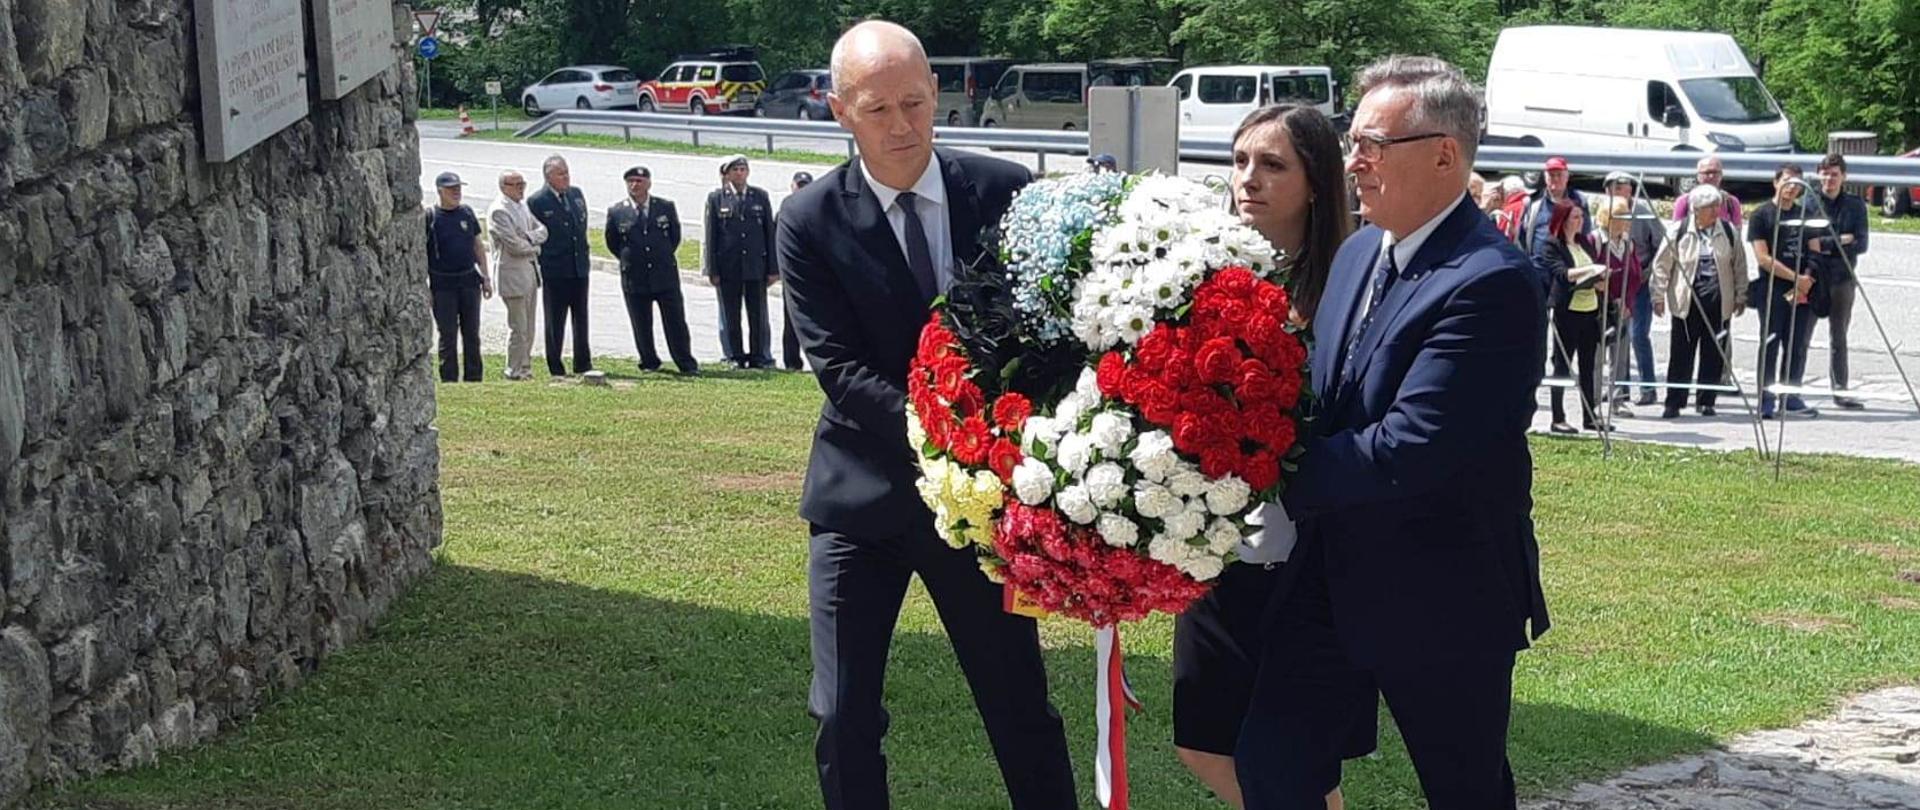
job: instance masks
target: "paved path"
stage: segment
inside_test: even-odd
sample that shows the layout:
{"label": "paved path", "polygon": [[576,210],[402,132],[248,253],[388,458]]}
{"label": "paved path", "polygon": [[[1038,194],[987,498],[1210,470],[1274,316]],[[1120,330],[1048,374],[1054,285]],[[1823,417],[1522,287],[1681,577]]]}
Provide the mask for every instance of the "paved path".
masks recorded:
{"label": "paved path", "polygon": [[1794,728],[1747,734],[1702,754],[1633,770],[1602,783],[1582,785],[1546,800],[1525,805],[1530,810],[1920,810],[1920,688],[1906,687],[1878,691],[1855,697],[1835,715]]}

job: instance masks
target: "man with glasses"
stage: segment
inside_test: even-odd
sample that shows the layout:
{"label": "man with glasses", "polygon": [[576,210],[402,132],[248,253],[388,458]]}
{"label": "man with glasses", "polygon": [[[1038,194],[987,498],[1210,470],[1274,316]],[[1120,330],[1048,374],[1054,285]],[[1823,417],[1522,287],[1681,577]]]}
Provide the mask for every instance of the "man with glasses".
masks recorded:
{"label": "man with glasses", "polygon": [[[1745,224],[1742,204],[1725,186],[1723,164],[1718,157],[1708,155],[1699,159],[1696,165],[1696,179],[1699,184],[1711,185],[1719,189],[1721,196],[1720,210],[1722,219],[1738,229]],[[1676,201],[1673,213],[1673,221],[1677,223],[1686,223],[1689,210],[1689,203],[1686,195],[1681,195]]]}
{"label": "man with glasses", "polygon": [[1867,251],[1869,237],[1868,214],[1864,199],[1845,190],[1847,168],[1844,156],[1836,153],[1826,155],[1819,164],[1820,209],[1829,220],[1830,229],[1817,236],[1809,234],[1808,244],[1813,254],[1818,282],[1827,286],[1830,354],[1830,376],[1834,405],[1847,411],[1865,408],[1861,401],[1836,393],[1849,389],[1848,330],[1858,286],[1854,273],[1860,255]]}
{"label": "man with glasses", "polygon": [[531,380],[530,355],[540,282],[536,260],[549,232],[531,213],[525,204],[526,181],[520,173],[508,170],[500,175],[498,182],[501,193],[489,209],[489,234],[494,249],[496,285],[508,313],[509,334],[506,378],[510,380]]}
{"label": "man with glasses", "polygon": [[1289,562],[1297,578],[1271,612],[1274,626],[1234,757],[1248,810],[1318,807],[1340,774],[1339,754],[1356,724],[1371,716],[1384,694],[1433,810],[1485,810],[1517,806],[1506,749],[1515,654],[1548,628],[1530,512],[1531,460],[1527,442],[1545,357],[1545,296],[1529,260],[1490,223],[1465,192],[1480,129],[1479,96],[1460,70],[1436,58],[1395,56],[1362,71],[1347,163],[1367,226],[1353,234],[1337,252],[1318,314],[1312,363],[1317,413],[1283,503],[1302,528]]}

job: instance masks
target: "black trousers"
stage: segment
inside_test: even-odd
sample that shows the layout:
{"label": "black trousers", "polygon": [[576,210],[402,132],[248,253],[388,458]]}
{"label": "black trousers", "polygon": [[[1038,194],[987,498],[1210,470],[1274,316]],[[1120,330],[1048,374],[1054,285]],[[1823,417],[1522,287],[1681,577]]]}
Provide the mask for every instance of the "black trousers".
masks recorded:
{"label": "black trousers", "polygon": [[782,342],[783,360],[784,366],[790,370],[799,370],[804,368],[804,357],[795,331],[790,313],[784,313]]}
{"label": "black trousers", "polygon": [[483,379],[483,360],[480,349],[480,324],[481,292],[477,284],[464,284],[432,289],[432,310],[438,337],[439,374],[442,382],[460,381],[462,367],[458,349],[464,348],[464,380],[477,383]]}
{"label": "black trousers", "polygon": [[[770,323],[767,305],[767,283],[764,279],[751,281],[722,281],[718,283],[722,347],[727,359],[735,362],[744,361],[756,366],[769,367],[773,364],[770,341]],[[742,312],[743,308],[750,343],[742,344]]]}
{"label": "black trousers", "polygon": [[1341,753],[1351,747],[1356,724],[1370,720],[1381,696],[1386,700],[1432,810],[1511,810],[1517,806],[1513,777],[1506,753],[1514,653],[1461,653],[1440,659],[1403,660],[1362,668],[1347,657],[1337,636],[1327,592],[1324,558],[1312,544],[1298,550],[1299,578],[1281,599],[1274,616],[1252,704],[1235,749],[1236,772],[1248,810],[1321,810],[1329,785],[1339,782]]}
{"label": "black trousers", "polygon": [[[1562,307],[1554,309],[1554,342],[1551,370],[1556,377],[1566,377],[1576,367],[1578,372],[1577,383],[1581,400],[1577,404],[1582,414],[1581,423],[1587,427],[1593,427],[1592,409],[1599,408],[1596,398],[1596,362],[1600,339],[1599,312],[1581,313]],[[1564,402],[1567,389],[1555,386],[1550,393],[1553,420],[1557,423],[1566,422]]]}
{"label": "black trousers", "polygon": [[679,370],[685,374],[699,370],[691,351],[689,328],[685,317],[683,293],[677,287],[667,291],[648,293],[623,293],[642,369],[653,370],[660,367],[661,361],[655,349],[653,326],[653,308],[658,307],[665,340],[669,353]]}
{"label": "black trousers", "polygon": [[[1693,382],[1701,386],[1722,384],[1725,369],[1724,347],[1715,337],[1725,328],[1718,301],[1693,301],[1687,319],[1673,318],[1667,383],[1678,385]],[[1669,388],[1664,406],[1668,410],[1677,410],[1686,407],[1689,391],[1683,388]],[[1717,391],[1699,390],[1696,400],[1701,407],[1711,407],[1717,401]],[[1697,357],[1698,376],[1693,375]]]}
{"label": "black trousers", "polygon": [[549,373],[557,378],[568,373],[562,361],[562,352],[567,326],[567,316],[571,312],[573,335],[573,373],[580,374],[593,369],[589,344],[588,307],[588,278],[544,280],[542,290],[545,319],[545,355]]}
{"label": "black trousers", "polygon": [[1077,802],[1062,719],[1049,700],[1035,621],[1003,612],[1000,589],[982,576],[971,549],[951,549],[927,527],[905,536],[884,538],[851,537],[816,525],[812,530],[809,569],[813,674],[808,711],[819,722],[815,753],[820,782],[827,810],[884,810],[890,804],[882,742],[891,720],[881,701],[890,640],[911,576],[918,573],[938,612],[984,723],[1014,810],[1072,810]]}

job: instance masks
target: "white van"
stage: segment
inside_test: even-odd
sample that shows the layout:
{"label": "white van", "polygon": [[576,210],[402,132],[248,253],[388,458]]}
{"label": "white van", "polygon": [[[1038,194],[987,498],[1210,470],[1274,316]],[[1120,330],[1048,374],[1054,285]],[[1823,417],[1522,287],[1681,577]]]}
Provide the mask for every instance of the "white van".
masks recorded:
{"label": "white van", "polygon": [[1168,84],[1178,90],[1181,131],[1202,136],[1228,136],[1248,114],[1268,104],[1290,102],[1311,104],[1332,119],[1338,115],[1338,85],[1333,79],[1331,69],[1323,66],[1262,66],[1245,65],[1189,68],[1177,74]]}
{"label": "white van", "polygon": [[1572,151],[1713,151],[1788,152],[1792,149],[1790,124],[1733,39],[1726,34],[1589,27],[1537,26],[1502,30],[1489,63],[1486,87],[1486,143],[1533,146]]}

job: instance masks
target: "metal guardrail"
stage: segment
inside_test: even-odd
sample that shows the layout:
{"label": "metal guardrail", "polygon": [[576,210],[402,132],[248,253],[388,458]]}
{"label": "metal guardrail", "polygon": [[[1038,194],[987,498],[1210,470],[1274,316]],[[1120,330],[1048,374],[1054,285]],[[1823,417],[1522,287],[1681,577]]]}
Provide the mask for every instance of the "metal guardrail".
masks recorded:
{"label": "metal guardrail", "polygon": [[[534,137],[557,129],[566,134],[575,126],[621,129],[629,140],[635,130],[688,134],[697,146],[703,132],[764,137],[767,151],[773,151],[776,139],[830,140],[843,143],[850,159],[855,153],[853,138],[836,123],[757,118],[738,118],[592,110],[562,110],[551,113],[515,133],[517,137]],[[1692,176],[1696,162],[1705,153],[1690,151],[1624,152],[1566,151],[1543,148],[1484,144],[1477,147],[1476,169],[1495,172],[1538,171],[1548,157],[1564,157],[1575,174],[1598,176],[1619,170],[1655,182]],[[949,127],[935,127],[936,141],[943,145],[1036,153],[1043,172],[1047,155],[1087,155],[1089,150],[1087,132],[1071,131]],[[1811,178],[1822,155],[1807,153],[1757,153],[1713,152],[1722,161],[1727,179],[1739,181],[1768,181],[1783,162],[1799,166]],[[1848,155],[1849,184],[1920,186],[1920,159]],[[1231,143],[1226,137],[1182,137],[1179,152],[1182,160],[1231,163]]]}

